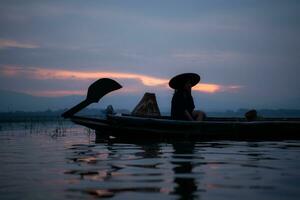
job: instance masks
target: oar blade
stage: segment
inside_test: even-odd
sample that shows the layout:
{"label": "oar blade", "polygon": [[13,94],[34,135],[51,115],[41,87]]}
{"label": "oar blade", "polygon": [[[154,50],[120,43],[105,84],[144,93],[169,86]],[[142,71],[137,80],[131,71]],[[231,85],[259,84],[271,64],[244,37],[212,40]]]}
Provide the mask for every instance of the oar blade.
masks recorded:
{"label": "oar blade", "polygon": [[119,89],[123,87],[120,84],[114,80],[107,78],[103,78],[96,81],[92,84],[89,86],[86,99],[80,103],[73,107],[68,110],[62,114],[62,117],[66,118],[70,118],[71,117],[76,113],[78,112],[92,103],[95,103],[99,101],[102,97],[111,92]]}
{"label": "oar blade", "polygon": [[87,101],[91,101],[93,103],[97,102],[105,95],[115,90],[122,88],[122,87],[119,83],[114,80],[107,78],[103,78],[96,81],[92,84],[89,86],[87,96]]}

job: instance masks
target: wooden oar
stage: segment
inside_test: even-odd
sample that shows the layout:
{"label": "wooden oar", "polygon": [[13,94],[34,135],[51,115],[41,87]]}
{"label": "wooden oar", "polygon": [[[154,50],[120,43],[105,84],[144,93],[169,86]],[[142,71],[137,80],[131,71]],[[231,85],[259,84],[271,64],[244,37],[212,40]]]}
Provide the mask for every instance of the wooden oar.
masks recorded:
{"label": "wooden oar", "polygon": [[74,114],[78,112],[92,103],[96,103],[97,102],[105,95],[115,90],[122,88],[122,87],[120,84],[113,80],[108,78],[103,78],[96,81],[92,84],[89,86],[86,99],[77,105],[68,110],[62,114],[62,117],[67,118],[69,118],[73,116]]}

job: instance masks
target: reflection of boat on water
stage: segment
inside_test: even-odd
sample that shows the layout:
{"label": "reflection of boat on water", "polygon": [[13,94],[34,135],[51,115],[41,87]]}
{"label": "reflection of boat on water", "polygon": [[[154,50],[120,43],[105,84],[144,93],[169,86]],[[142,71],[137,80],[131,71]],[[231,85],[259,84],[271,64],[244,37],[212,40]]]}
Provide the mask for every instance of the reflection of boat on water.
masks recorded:
{"label": "reflection of boat on water", "polygon": [[204,121],[196,122],[172,120],[167,117],[153,118],[138,117],[129,115],[109,115],[104,119],[99,119],[74,116],[70,118],[74,123],[96,130],[97,136],[113,136],[118,138],[131,139],[201,139],[205,140],[218,139],[249,140],[264,139],[270,140],[287,139],[300,139],[300,119],[276,118],[268,118],[261,120],[249,122],[242,118],[208,118]]}
{"label": "reflection of boat on water", "polygon": [[[202,140],[221,139],[247,140],[254,139],[265,139],[269,140],[280,139],[300,139],[300,118],[291,119],[285,118],[268,118],[252,121],[248,121],[242,118],[206,118],[205,121],[189,121],[173,120],[168,117],[161,116],[157,108],[157,103],[153,101],[153,96],[149,94],[145,97],[144,101],[140,102],[136,108],[134,115],[113,115],[112,112],[102,119],[75,116],[74,114],[92,103],[98,102],[103,96],[110,92],[122,88],[120,84],[111,79],[104,78],[96,81],[89,87],[86,99],[77,105],[63,113],[63,118],[70,118],[74,123],[82,125],[95,130],[98,136],[113,136],[118,138],[133,139],[144,139],[148,138],[159,139],[198,139]],[[140,112],[150,111],[150,115],[140,116]]]}
{"label": "reflection of boat on water", "polygon": [[[68,192],[79,192],[90,195],[96,198],[108,198],[115,197],[119,199],[141,199],[139,198],[134,198],[135,193],[139,193],[158,196],[164,197],[170,195],[179,197],[175,199],[199,199],[199,193],[204,190],[199,188],[199,180],[201,180],[203,174],[192,170],[203,163],[198,159],[204,159],[197,154],[196,147],[194,142],[173,142],[170,144],[165,144],[153,142],[140,142],[124,144],[119,144],[112,142],[98,142],[94,145],[86,144],[74,144],[69,149],[71,153],[67,157],[68,163],[75,163],[79,165],[73,165],[65,172],[72,181],[76,177],[78,182],[74,182],[79,186],[72,185]],[[128,193],[131,193],[132,198],[128,198]],[[85,183],[91,181],[89,185]]]}

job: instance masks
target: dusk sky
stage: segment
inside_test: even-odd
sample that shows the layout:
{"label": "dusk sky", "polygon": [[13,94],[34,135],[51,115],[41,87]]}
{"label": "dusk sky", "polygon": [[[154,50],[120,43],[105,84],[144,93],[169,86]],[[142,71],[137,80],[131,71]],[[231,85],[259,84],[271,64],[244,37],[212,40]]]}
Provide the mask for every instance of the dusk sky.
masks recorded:
{"label": "dusk sky", "polygon": [[137,0],[119,1],[112,0],[94,1],[25,1],[1,0],[0,8],[0,90],[20,92],[38,96],[54,97],[68,95],[85,95],[87,87],[94,81],[103,77],[113,78],[123,85],[123,89],[115,93],[115,97],[127,95],[134,96],[139,100],[146,91],[155,92],[161,104],[170,104],[173,90],[168,87],[168,80],[175,75],[186,72],[198,73],[201,77],[201,83],[194,88],[193,92],[197,108],[219,108],[221,102],[223,107],[234,108],[246,107],[259,108],[300,108],[300,1],[284,0],[236,0],[178,1],[174,0],[144,1]]}

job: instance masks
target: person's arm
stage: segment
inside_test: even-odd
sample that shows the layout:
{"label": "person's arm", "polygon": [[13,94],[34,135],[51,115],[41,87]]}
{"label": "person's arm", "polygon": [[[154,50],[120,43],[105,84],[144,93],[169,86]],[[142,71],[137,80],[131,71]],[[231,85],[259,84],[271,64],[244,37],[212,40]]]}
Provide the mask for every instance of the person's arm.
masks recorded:
{"label": "person's arm", "polygon": [[186,110],[185,109],[184,113],[186,116],[190,121],[194,121],[194,120],[190,113]]}

